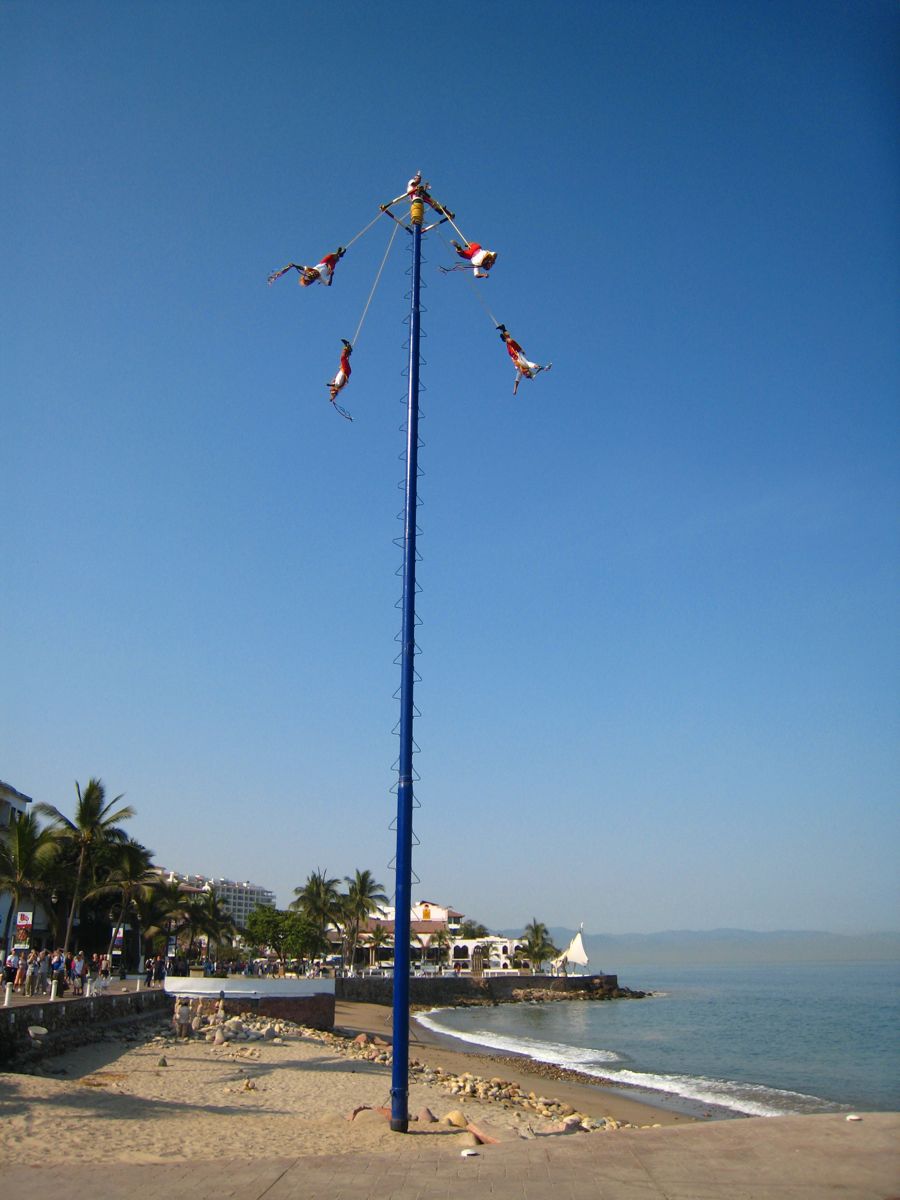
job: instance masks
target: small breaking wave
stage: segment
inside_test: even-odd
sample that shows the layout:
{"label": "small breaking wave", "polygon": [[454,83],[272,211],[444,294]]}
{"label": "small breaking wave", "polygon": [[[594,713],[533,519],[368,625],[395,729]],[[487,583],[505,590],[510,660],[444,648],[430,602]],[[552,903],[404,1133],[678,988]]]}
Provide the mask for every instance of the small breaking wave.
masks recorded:
{"label": "small breaking wave", "polygon": [[768,1117],[839,1111],[842,1106],[805,1094],[772,1088],[756,1084],[694,1076],[654,1074],[625,1070],[594,1071],[587,1068],[585,1074],[596,1074],[611,1083],[680,1097],[742,1115]]}
{"label": "small breaking wave", "polygon": [[627,1058],[613,1050],[582,1047],[519,1036],[496,1034],[485,1030],[463,1031],[449,1028],[434,1017],[447,1009],[435,1008],[414,1018],[428,1029],[484,1049],[523,1056],[538,1062],[576,1071],[609,1084],[689,1101],[694,1105],[707,1106],[737,1115],[768,1117],[841,1111],[846,1107],[812,1096],[757,1084],[687,1075],[641,1072],[626,1066]]}
{"label": "small breaking wave", "polygon": [[584,1048],[561,1043],[547,1042],[522,1036],[515,1037],[483,1031],[466,1032],[450,1029],[433,1019],[434,1014],[446,1010],[434,1009],[426,1013],[416,1014],[415,1020],[436,1033],[454,1038],[484,1048],[524,1056],[540,1062],[586,1072],[589,1066],[604,1063],[620,1063],[624,1061],[621,1056],[610,1050]]}

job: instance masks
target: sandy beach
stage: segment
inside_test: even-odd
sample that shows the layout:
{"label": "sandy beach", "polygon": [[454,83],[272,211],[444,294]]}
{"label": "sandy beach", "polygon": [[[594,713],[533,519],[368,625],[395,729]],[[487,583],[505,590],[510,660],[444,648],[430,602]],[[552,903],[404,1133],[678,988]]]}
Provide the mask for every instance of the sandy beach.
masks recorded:
{"label": "sandy beach", "polygon": [[[429,1108],[439,1121],[412,1121],[408,1137],[391,1133],[385,1117],[373,1110],[390,1104],[390,1066],[352,1056],[360,1049],[334,1038],[286,1027],[280,1040],[233,1041],[217,1047],[200,1038],[176,1042],[168,1025],[162,1021],[147,1023],[139,1033],[108,1034],[106,1040],[43,1060],[36,1074],[0,1073],[0,1160],[6,1163],[39,1164],[51,1153],[56,1162],[80,1163],[181,1161],[199,1159],[339,1154],[367,1151],[409,1156],[425,1149],[457,1155],[472,1134],[442,1121],[452,1110],[462,1110],[468,1120],[508,1137],[533,1135],[548,1128],[548,1122],[516,1105],[451,1094],[443,1083],[414,1076],[410,1086],[410,1114]],[[483,1057],[450,1050],[413,1022],[410,1057],[447,1072],[507,1080],[541,1096],[557,1100],[586,1116],[641,1126],[691,1124],[691,1120],[576,1081],[550,1079],[529,1069],[523,1060]],[[342,1002],[337,1005],[336,1031],[390,1038],[390,1009],[381,1006]],[[370,1106],[351,1121],[347,1117],[362,1106]]]}
{"label": "sandy beach", "polygon": [[[517,1083],[526,1090],[557,1099],[590,1116],[598,1118],[612,1117],[616,1121],[640,1126],[690,1124],[696,1119],[623,1095],[620,1091],[605,1087],[601,1081],[581,1081],[576,1072],[558,1070],[512,1055],[479,1054],[454,1046],[453,1039],[440,1037],[411,1019],[410,1026],[410,1056],[455,1074],[467,1071],[485,1077],[499,1076]],[[388,1006],[338,1001],[336,1007],[335,1027],[352,1033],[365,1032],[391,1040],[391,1010]]]}

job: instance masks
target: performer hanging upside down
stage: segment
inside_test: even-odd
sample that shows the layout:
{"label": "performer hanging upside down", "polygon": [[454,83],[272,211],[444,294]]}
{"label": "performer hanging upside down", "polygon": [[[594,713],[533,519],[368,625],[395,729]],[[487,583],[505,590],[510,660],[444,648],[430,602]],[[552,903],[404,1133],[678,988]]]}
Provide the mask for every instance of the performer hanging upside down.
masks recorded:
{"label": "performer hanging upside down", "polygon": [[480,244],[471,242],[464,246],[454,240],[450,240],[458,256],[472,264],[475,279],[487,278],[487,274],[495,263],[498,256],[496,252],[483,248]]}
{"label": "performer hanging upside down", "polygon": [[343,247],[339,247],[334,253],[328,254],[314,266],[290,263],[278,271],[272,273],[268,278],[268,283],[271,284],[291,269],[297,270],[299,277],[298,283],[302,286],[308,286],[316,282],[320,282],[327,286],[331,286],[334,271],[338,262],[346,252]]}
{"label": "performer hanging upside down", "polygon": [[353,351],[352,344],[345,339],[341,339],[343,346],[340,359],[340,366],[334,378],[326,385],[330,390],[330,401],[343,416],[352,420],[349,414],[337,404],[336,399],[339,392],[347,385],[351,372],[350,357]]}
{"label": "performer hanging upside down", "polygon": [[382,211],[386,211],[396,204],[405,199],[409,200],[420,199],[426,203],[435,211],[451,220],[455,218],[456,214],[432,198],[429,192],[430,183],[422,181],[421,171],[417,171],[415,175],[408,182],[406,192],[386,204],[380,206]]}
{"label": "performer hanging upside down", "polygon": [[510,335],[505,326],[501,324],[497,328],[516,369],[516,374],[513,391],[513,395],[516,395],[521,377],[532,379],[542,371],[547,371],[551,369],[552,363],[541,365],[527,360],[521,347]]}

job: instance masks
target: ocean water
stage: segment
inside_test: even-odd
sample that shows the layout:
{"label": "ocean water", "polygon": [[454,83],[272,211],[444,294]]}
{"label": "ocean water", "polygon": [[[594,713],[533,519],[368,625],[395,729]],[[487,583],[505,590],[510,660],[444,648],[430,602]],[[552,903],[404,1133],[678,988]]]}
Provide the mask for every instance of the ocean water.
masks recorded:
{"label": "ocean water", "polygon": [[524,1003],[461,1009],[437,1009],[416,1018],[433,1030],[496,1052],[511,1052],[590,1074],[631,1093],[683,1112],[717,1117],[768,1116],[848,1110],[900,1111],[900,963],[631,967],[619,974],[621,985],[655,993],[647,999],[587,1002]]}

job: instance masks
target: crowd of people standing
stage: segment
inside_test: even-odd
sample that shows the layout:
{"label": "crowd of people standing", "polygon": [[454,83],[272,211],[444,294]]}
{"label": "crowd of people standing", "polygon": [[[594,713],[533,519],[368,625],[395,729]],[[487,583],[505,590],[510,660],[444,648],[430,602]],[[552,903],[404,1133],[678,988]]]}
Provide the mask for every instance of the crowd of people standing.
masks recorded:
{"label": "crowd of people standing", "polygon": [[4,983],[13,985],[13,991],[28,997],[48,994],[52,982],[56,980],[59,994],[70,988],[73,995],[83,995],[87,981],[103,983],[109,980],[111,967],[108,955],[95,953],[88,959],[82,951],[66,953],[62,950],[24,950],[11,949],[5,960]]}

